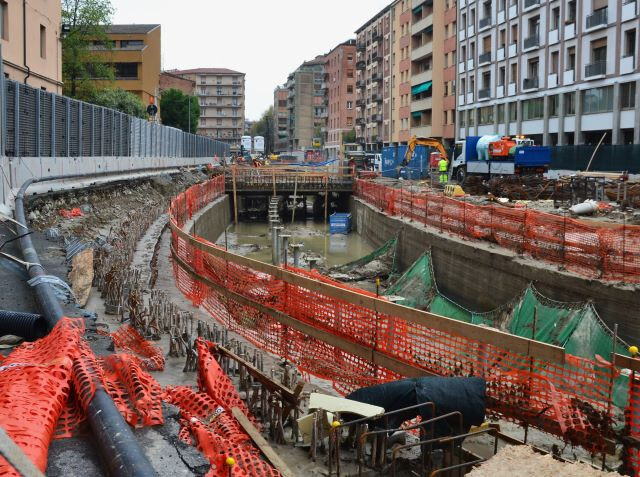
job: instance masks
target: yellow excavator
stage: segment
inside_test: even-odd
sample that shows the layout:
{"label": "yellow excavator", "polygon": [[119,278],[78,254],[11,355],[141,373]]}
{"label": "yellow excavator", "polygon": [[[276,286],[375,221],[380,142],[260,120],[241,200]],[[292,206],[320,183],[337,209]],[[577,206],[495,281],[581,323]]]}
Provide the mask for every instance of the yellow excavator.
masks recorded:
{"label": "yellow excavator", "polygon": [[407,167],[412,157],[416,147],[420,145],[437,149],[444,159],[449,163],[449,159],[445,149],[441,142],[437,139],[433,138],[418,138],[414,135],[409,141],[405,156],[399,167]]}

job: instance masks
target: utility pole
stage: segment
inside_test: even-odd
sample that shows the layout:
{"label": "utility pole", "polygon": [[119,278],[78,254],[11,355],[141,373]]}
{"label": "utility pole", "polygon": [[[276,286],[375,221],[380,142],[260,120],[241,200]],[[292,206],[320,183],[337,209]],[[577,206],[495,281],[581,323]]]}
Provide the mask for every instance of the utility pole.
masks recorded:
{"label": "utility pole", "polygon": [[190,115],[191,107],[191,102],[192,96],[190,93],[188,97],[187,96],[188,102],[188,132],[191,133],[191,113]]}

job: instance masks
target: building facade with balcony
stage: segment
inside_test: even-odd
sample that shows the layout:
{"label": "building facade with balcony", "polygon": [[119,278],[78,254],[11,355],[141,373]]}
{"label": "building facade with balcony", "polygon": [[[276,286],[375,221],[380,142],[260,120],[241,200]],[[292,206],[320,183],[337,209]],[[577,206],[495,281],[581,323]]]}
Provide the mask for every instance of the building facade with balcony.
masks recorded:
{"label": "building facade with balcony", "polygon": [[455,88],[455,49],[456,5],[454,1],[412,0],[411,11],[411,77],[410,81],[411,89],[410,109],[411,113],[411,134],[420,137],[434,137],[440,139],[448,146],[453,142],[455,135],[455,96],[453,92]]}
{"label": "building facade with balcony", "polygon": [[325,82],[327,86],[327,94],[328,104],[326,128],[327,132],[325,147],[328,159],[342,159],[341,150],[343,142],[343,134],[351,131],[355,128],[356,110],[355,102],[356,98],[356,40],[349,40],[337,46],[326,55],[326,65]]}
{"label": "building facade with balcony", "polygon": [[640,143],[640,115],[635,109],[640,103],[640,70],[638,66],[638,29],[640,25],[638,0],[458,0],[458,29],[457,136],[493,134],[507,135],[524,134],[545,145],[595,144],[607,133],[603,142],[613,144]]}
{"label": "building facade with balcony", "polygon": [[102,87],[116,87],[135,94],[146,106],[153,99],[156,103],[160,92],[161,58],[161,26],[157,24],[134,24],[132,25],[110,25],[106,27],[106,33],[111,43],[110,48],[105,49],[103,44],[93,45],[93,51],[95,55],[105,62],[113,65],[115,76],[115,85],[111,84],[99,79],[93,80]]}
{"label": "building facade with balcony", "polygon": [[244,132],[245,110],[245,74],[240,72],[224,68],[198,68],[186,70],[174,70],[170,73],[195,81],[196,85],[196,93],[200,107],[200,118],[198,128],[198,134],[214,138],[239,149],[241,136]]}
{"label": "building facade with balcony", "polygon": [[368,21],[356,31],[356,47],[357,51],[356,62],[356,88],[357,92],[356,99],[357,114],[356,119],[356,135],[357,139],[367,151],[379,151],[385,143],[389,143],[391,139],[392,116],[391,112],[392,102],[392,3]]}
{"label": "building facade with balcony", "polygon": [[289,75],[286,85],[288,93],[287,105],[289,122],[289,147],[289,151],[304,151],[321,147],[325,139],[328,103],[327,88],[325,77],[326,56],[320,54],[315,59],[304,63],[295,71]]}
{"label": "building facade with balcony", "polygon": [[289,111],[287,106],[287,102],[289,93],[285,86],[279,86],[274,91],[274,104],[273,108],[274,120],[274,128],[273,126],[274,137],[273,141],[275,154],[276,153],[286,152],[289,147]]}
{"label": "building facade with balcony", "polygon": [[392,78],[390,143],[394,145],[406,144],[410,138],[411,132],[410,128],[411,114],[410,107],[411,95],[411,38],[412,0],[396,0],[391,7],[391,12],[393,25],[392,36]]}

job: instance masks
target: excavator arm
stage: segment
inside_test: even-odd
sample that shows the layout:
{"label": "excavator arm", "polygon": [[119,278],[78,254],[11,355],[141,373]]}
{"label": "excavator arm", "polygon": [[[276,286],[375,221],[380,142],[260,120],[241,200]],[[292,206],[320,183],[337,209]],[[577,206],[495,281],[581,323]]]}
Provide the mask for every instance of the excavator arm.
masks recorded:
{"label": "excavator arm", "polygon": [[414,136],[409,140],[406,153],[401,165],[401,167],[406,167],[409,163],[417,146],[420,145],[427,147],[431,147],[437,149],[447,161],[449,161],[448,156],[444,147],[441,142],[437,139],[433,138],[418,138]]}

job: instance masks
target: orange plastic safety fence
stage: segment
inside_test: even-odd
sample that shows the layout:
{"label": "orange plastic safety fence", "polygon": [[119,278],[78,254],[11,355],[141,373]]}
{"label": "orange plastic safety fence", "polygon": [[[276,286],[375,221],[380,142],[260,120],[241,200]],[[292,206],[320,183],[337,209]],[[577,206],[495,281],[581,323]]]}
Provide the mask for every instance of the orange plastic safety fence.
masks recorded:
{"label": "orange plastic safety fence", "polygon": [[[171,243],[177,255],[201,276],[223,288],[270,309],[284,313],[303,323],[436,375],[445,376],[483,376],[487,381],[487,401],[489,414],[538,428],[593,451],[600,451],[611,432],[607,422],[615,416],[609,403],[611,372],[607,366],[596,361],[567,356],[565,365],[519,354],[500,347],[453,333],[442,332],[417,323],[410,323],[398,316],[391,316],[288,283],[273,276],[198,250],[174,230]],[[178,263],[173,262],[177,285],[185,295],[201,304],[214,318],[261,348],[291,360],[303,370],[334,381],[337,389],[344,391],[397,378],[397,374],[282,324],[269,315],[235,301],[192,277]],[[457,201],[440,199],[440,214],[428,218],[449,231],[463,230],[479,238],[489,230],[495,240],[516,247],[525,244],[522,234],[524,221],[518,210],[496,210],[494,218],[503,224],[499,232],[492,228],[490,219],[459,220],[468,213]],[[342,288],[348,287],[310,272],[295,270],[299,274],[309,276]],[[388,198],[397,192],[389,188],[380,195],[379,204],[389,208]],[[405,197],[401,191],[401,201],[393,201],[392,208],[406,212]],[[420,217],[415,209],[409,209],[415,218]],[[375,195],[381,190],[373,187],[370,192]],[[580,255],[576,249],[565,252]]]}
{"label": "orange plastic safety fence", "polygon": [[573,219],[528,209],[513,209],[492,205],[478,205],[431,192],[416,193],[411,190],[397,189],[367,180],[356,180],[355,192],[358,197],[390,215],[401,216],[462,237],[494,242],[520,254],[526,253],[538,259],[561,265],[569,270],[587,277],[634,282],[640,282],[640,226],[628,225],[605,227],[592,225]]}
{"label": "orange plastic safety fence", "polygon": [[[640,440],[640,376],[633,375],[630,381],[630,404],[626,413],[626,428],[628,435],[636,440]],[[627,468],[632,476],[640,477],[640,448],[630,446],[626,450],[627,455],[623,457]]]}
{"label": "orange plastic safety fence", "polygon": [[[76,354],[84,330],[82,321],[63,318],[49,335],[35,342],[22,344],[0,362],[0,425],[29,458],[41,471],[45,471],[47,461],[48,447],[55,431],[58,418],[62,414],[69,395],[73,359]],[[4,459],[0,457],[0,475],[19,475]]]}
{"label": "orange plastic safety fence", "polygon": [[129,325],[122,325],[116,332],[111,334],[111,337],[115,346],[123,350],[131,352],[143,357],[141,362],[145,369],[152,371],[160,371],[164,369],[165,363],[165,359],[162,350],[143,338],[136,329]]}

